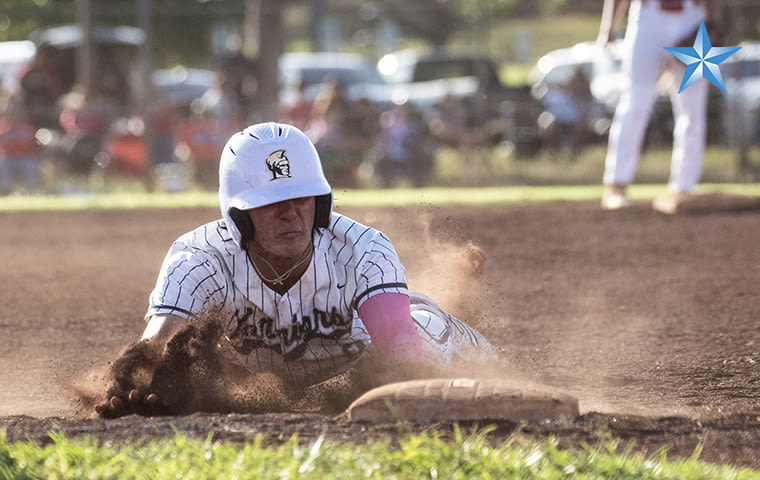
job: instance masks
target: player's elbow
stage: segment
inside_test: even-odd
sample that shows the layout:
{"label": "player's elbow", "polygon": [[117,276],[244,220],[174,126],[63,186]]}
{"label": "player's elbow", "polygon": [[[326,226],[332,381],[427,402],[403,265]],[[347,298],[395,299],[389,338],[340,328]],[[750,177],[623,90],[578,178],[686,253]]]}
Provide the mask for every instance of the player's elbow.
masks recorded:
{"label": "player's elbow", "polygon": [[163,343],[168,342],[177,331],[188,323],[188,319],[172,315],[152,315],[142,335],[141,340],[146,340]]}

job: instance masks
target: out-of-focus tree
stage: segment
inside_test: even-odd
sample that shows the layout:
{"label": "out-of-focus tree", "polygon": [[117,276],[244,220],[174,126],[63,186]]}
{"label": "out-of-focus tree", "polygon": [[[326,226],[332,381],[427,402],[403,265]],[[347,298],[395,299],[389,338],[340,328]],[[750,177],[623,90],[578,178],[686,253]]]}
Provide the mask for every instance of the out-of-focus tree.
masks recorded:
{"label": "out-of-focus tree", "polygon": [[[200,66],[206,65],[213,61],[210,38],[210,26],[215,22],[240,23],[244,10],[245,0],[152,0],[154,36],[153,48],[155,60],[159,66],[181,63]],[[31,32],[40,27],[76,22],[75,0],[2,0],[0,11],[0,41],[26,39]],[[108,25],[137,25],[137,9],[135,0],[98,0],[96,23]]]}
{"label": "out-of-focus tree", "polygon": [[75,0],[2,0],[2,7],[0,11],[0,41],[25,39],[29,34],[40,26],[72,22],[75,17]]}
{"label": "out-of-focus tree", "polygon": [[[318,17],[341,15],[345,31],[359,31],[367,27],[357,24],[367,20],[356,12],[383,11],[394,13],[405,35],[418,36],[432,43],[447,42],[447,34],[456,29],[476,28],[483,25],[494,25],[502,19],[535,18],[545,15],[572,14],[601,15],[601,0],[417,0],[411,1],[397,0],[282,0],[287,6],[307,12],[310,5],[318,4],[323,12]],[[247,0],[152,0],[153,22],[155,33],[153,49],[156,63],[170,65],[180,63],[198,66],[207,65],[212,59],[210,26],[216,22],[240,25]],[[24,39],[39,26],[75,22],[75,0],[0,0],[0,41]],[[732,24],[728,30],[747,40],[760,38],[760,2],[756,0],[725,0],[727,18]],[[136,25],[135,0],[96,0],[100,23]],[[309,42],[308,24],[293,30],[286,20],[291,17],[284,15],[287,42]]]}
{"label": "out-of-focus tree", "polygon": [[[481,11],[486,10],[495,16],[522,17],[532,17],[544,14],[559,14],[564,13],[587,14],[601,14],[601,0],[443,0],[438,2],[446,4],[466,18],[474,17]],[[760,3],[755,0],[726,0],[725,4],[727,9],[735,9],[742,12],[741,24],[753,25],[754,30],[759,29],[758,24],[760,17]]]}

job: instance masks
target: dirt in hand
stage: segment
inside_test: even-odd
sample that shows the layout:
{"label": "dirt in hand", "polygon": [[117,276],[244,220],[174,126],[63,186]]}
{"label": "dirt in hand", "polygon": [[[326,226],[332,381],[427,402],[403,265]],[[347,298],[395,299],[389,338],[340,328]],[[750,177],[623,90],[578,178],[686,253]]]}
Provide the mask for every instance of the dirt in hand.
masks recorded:
{"label": "dirt in hand", "polygon": [[[129,345],[111,365],[105,378],[105,387],[100,390],[100,401],[116,396],[126,401],[130,391],[136,390],[143,399],[151,393],[157,395],[158,401],[155,405],[145,405],[143,401],[129,412],[144,415],[180,415],[195,412],[214,412],[223,413],[240,412],[259,413],[292,410],[299,397],[294,390],[289,388],[276,376],[262,373],[254,374],[225,362],[219,344],[221,333],[220,323],[212,318],[205,318],[183,327],[162,348],[154,342],[144,340]],[[82,403],[92,404],[95,399],[89,397],[96,393],[97,388],[89,388]]]}
{"label": "dirt in hand", "polygon": [[[181,329],[161,348],[157,343],[144,340],[129,344],[101,377],[91,374],[87,389],[81,383],[77,389],[81,403],[92,406],[116,396],[130,407],[125,411],[108,409],[101,415],[107,419],[132,413],[148,416],[161,415],[184,415],[197,412],[236,413],[306,412],[328,414],[339,414],[355,399],[367,390],[386,383],[431,375],[433,369],[399,364],[370,354],[364,356],[351,368],[329,380],[313,386],[299,388],[288,384],[279,377],[271,373],[252,372],[233,362],[224,353],[221,322],[212,315],[196,320]],[[154,393],[158,400],[154,405],[142,401],[131,405],[128,399],[131,391],[137,391],[141,400]]]}

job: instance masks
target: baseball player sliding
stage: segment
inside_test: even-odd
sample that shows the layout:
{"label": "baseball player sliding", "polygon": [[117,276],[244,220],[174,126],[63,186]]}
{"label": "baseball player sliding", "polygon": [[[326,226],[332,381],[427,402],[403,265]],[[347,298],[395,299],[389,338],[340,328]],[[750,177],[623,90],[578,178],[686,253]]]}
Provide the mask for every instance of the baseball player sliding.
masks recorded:
{"label": "baseball player sliding", "polygon": [[[708,82],[704,80],[697,81],[678,94],[678,88],[686,66],[664,50],[686,41],[691,46],[701,21],[705,21],[708,32],[714,42],[719,39],[721,24],[721,5],[719,0],[634,0],[630,3],[623,53],[623,69],[626,79],[626,85],[618,104],[609,135],[604,178],[605,190],[601,204],[603,209],[614,210],[630,206],[631,202],[627,196],[627,188],[633,180],[645,132],[657,93],[657,83],[664,66],[670,69],[674,78],[670,91],[675,123],[670,178],[668,187],[670,195],[655,200],[654,207],[663,211],[672,210],[672,204],[688,196],[698,182],[701,175],[706,132],[706,111]],[[605,45],[614,37],[614,29],[624,16],[630,0],[605,0],[598,43]]]}
{"label": "baseball player sliding", "polygon": [[[304,133],[289,124],[265,123],[254,125],[232,136],[224,148],[220,163],[220,202],[222,219],[203,225],[175,240],[165,258],[149,302],[143,341],[164,344],[185,325],[210,315],[222,319],[223,335],[219,342],[227,347],[229,361],[250,371],[273,373],[296,388],[313,385],[342,373],[367,356],[390,358],[411,365],[429,365],[445,368],[460,360],[485,364],[497,358],[496,351],[480,333],[442,310],[429,298],[408,291],[403,267],[390,240],[381,232],[333,211],[331,187],[324,175],[316,149]],[[142,411],[142,407],[162,402],[155,393],[131,391],[114,395],[95,409],[101,416],[115,416]]]}

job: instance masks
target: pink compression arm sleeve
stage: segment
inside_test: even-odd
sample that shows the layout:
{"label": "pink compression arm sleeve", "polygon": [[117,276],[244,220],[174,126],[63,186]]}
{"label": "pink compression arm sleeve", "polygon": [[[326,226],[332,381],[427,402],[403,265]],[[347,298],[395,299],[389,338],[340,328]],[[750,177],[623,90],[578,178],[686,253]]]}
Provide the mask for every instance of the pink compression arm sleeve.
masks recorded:
{"label": "pink compression arm sleeve", "polygon": [[359,314],[371,337],[373,343],[382,353],[395,355],[407,360],[422,362],[424,358],[421,339],[416,329],[410,312],[409,297],[399,293],[380,293],[366,300],[359,309]]}

